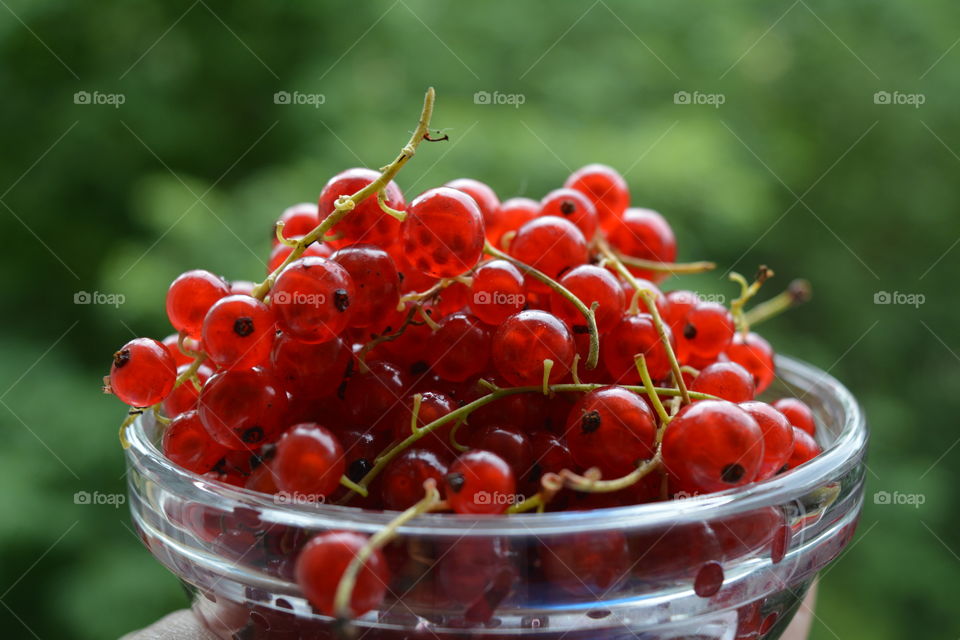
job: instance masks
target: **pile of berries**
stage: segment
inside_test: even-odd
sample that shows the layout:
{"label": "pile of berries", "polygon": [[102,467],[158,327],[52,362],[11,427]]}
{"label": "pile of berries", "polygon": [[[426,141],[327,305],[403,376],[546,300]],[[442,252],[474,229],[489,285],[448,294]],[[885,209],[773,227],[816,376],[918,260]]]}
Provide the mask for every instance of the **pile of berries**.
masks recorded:
{"label": "pile of berries", "polygon": [[[330,178],[317,203],[292,206],[279,217],[264,283],[229,281],[202,269],[185,272],[170,284],[165,307],[175,333],[163,341],[136,338],[115,353],[107,389],[133,408],[153,408],[164,425],[162,450],[173,463],[210,479],[260,492],[380,510],[487,514],[588,509],[635,504],[729,489],[768,479],[804,463],[820,453],[812,411],[801,399],[785,398],[770,404],[756,399],[774,380],[774,351],[749,325],[743,307],[769,273],[750,284],[740,277],[741,295],[728,307],[684,289],[661,290],[664,279],[694,267],[675,263],[678,247],[669,223],[656,211],[631,207],[627,184],[613,168],[596,164],[583,167],[538,202],[528,198],[501,200],[487,184],[466,177],[426,191],[408,202],[393,180],[363,199],[350,199],[382,178],[379,171],[352,168]],[[325,532],[300,550],[295,574],[309,600],[321,613],[334,614],[336,589],[350,562],[370,540],[354,532]],[[387,559],[378,547],[354,574],[349,609],[355,616],[378,606],[390,581]],[[592,573],[575,546],[550,554],[564,560],[544,567],[562,581],[573,566],[587,582]]]}

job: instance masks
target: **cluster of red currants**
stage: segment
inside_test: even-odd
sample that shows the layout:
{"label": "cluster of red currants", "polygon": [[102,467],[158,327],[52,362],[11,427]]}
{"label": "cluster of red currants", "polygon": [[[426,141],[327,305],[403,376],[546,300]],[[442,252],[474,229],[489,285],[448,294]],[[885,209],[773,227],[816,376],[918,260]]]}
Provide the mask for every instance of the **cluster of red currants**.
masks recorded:
{"label": "cluster of red currants", "polygon": [[[641,503],[733,488],[770,478],[818,455],[812,410],[799,399],[787,398],[768,404],[755,398],[772,383],[775,372],[772,346],[749,328],[741,308],[757,287],[748,285],[731,309],[686,290],[661,291],[660,282],[682,270],[671,225],[656,211],[631,207],[626,181],[611,167],[589,164],[541,200],[514,198],[502,202],[488,185],[466,177],[429,190],[407,203],[394,181],[366,199],[350,199],[382,176],[377,170],[351,169],[334,176],[323,188],[318,203],[293,206],[280,216],[264,283],[229,282],[205,270],[187,271],[170,284],[165,309],[176,333],[162,342],[136,338],[116,352],[108,383],[112,392],[132,407],[155,407],[165,426],[162,450],[173,463],[217,481],[307,501],[334,501],[369,509],[439,511],[472,514],[595,508]],[[327,614],[334,610],[334,591],[350,560],[369,540],[356,534],[331,531],[312,540],[299,556],[298,578],[312,604]],[[377,606],[384,593],[386,561],[377,549],[358,573],[349,606],[355,615]],[[424,505],[431,486],[440,491],[436,500]]]}

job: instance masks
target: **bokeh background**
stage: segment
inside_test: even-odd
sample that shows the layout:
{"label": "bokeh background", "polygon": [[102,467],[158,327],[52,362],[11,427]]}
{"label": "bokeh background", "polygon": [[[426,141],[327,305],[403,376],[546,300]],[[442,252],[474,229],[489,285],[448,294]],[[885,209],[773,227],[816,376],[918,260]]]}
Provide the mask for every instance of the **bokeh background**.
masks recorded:
{"label": "bokeh background", "polygon": [[408,196],[464,174],[486,180],[503,196],[541,196],[586,162],[605,161],[627,175],[635,204],[659,209],[676,228],[682,259],[716,259],[721,269],[690,284],[707,291],[734,293],[722,274],[732,267],[749,274],[762,262],[778,272],[766,296],[800,275],[814,283],[814,301],[763,328],[776,347],[826,368],[852,388],[865,406],[873,429],[867,502],[858,537],[823,579],[814,639],[956,638],[960,585],[957,423],[958,345],[956,279],[960,232],[960,135],[956,107],[960,94],[960,6],[955,2],[783,0],[724,3],[632,1],[444,3],[410,0],[392,2],[236,3],[202,0],[79,3],[62,0],[0,0],[0,234],[4,308],[0,347],[0,616],[5,637],[100,639],[116,637],[187,603],[176,581],[149,556],[132,532],[125,505],[77,504],[77,491],[102,502],[126,490],[116,429],[125,409],[98,389],[114,350],[132,336],[168,334],[162,299],[168,282],[184,269],[203,267],[237,279],[263,276],[272,221],[286,205],[315,198],[329,176],[351,165],[381,166],[391,159],[410,133],[426,86],[438,88],[435,124],[451,136],[451,142],[425,146],[398,178]]}

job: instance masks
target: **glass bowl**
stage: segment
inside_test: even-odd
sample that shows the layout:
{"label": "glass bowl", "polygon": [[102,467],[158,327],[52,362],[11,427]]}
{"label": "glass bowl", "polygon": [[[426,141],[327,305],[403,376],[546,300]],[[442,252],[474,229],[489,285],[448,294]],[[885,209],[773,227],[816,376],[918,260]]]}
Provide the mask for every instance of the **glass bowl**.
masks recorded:
{"label": "glass bowl", "polygon": [[228,486],[183,470],[164,458],[157,446],[161,430],[148,416],[128,428],[129,494],[134,523],[148,549],[182,581],[192,595],[194,611],[218,638],[275,639],[360,637],[368,639],[532,638],[558,640],[779,638],[819,570],[835,559],[852,537],[862,508],[867,430],[862,412],[849,391],[827,374],[794,359],[777,358],[778,377],[766,397],[796,395],[813,408],[824,453],[803,466],[763,482],[728,491],[658,503],[586,511],[487,517],[428,514],[401,528],[397,539],[384,549],[392,573],[387,598],[381,607],[344,626],[312,610],[291,575],[298,548],[319,531],[347,530],[373,534],[396,514],[319,504],[286,503],[280,498]]}

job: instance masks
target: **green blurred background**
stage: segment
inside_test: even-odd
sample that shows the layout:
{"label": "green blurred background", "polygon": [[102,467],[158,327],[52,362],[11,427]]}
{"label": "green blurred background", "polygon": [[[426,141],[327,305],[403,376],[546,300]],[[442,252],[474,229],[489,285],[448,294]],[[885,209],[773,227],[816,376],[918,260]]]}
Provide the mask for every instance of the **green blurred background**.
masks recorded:
{"label": "green blurred background", "polygon": [[[956,427],[958,360],[956,270],[960,232],[959,5],[951,0],[834,3],[821,0],[727,3],[628,1],[439,3],[422,1],[289,3],[3,0],[0,4],[0,238],[5,312],[0,340],[0,542],[0,612],[5,637],[101,639],[116,637],[187,603],[176,581],[144,550],[130,528],[126,506],[75,504],[75,492],[123,493],[123,461],[115,430],[125,410],[98,390],[114,349],[134,335],[166,336],[163,296],[169,280],[188,268],[204,267],[236,279],[262,277],[272,220],[288,204],[314,199],[329,175],[352,165],[380,166],[393,157],[412,129],[425,87],[437,87],[436,124],[452,136],[449,143],[425,145],[398,178],[408,196],[464,174],[488,181],[503,198],[522,194],[538,198],[585,162],[603,161],[626,173],[635,204],[660,209],[676,227],[682,259],[715,259],[722,269],[693,283],[706,291],[734,292],[721,274],[732,266],[749,274],[762,262],[778,271],[767,295],[796,276],[808,277],[816,288],[813,302],[763,328],[776,347],[830,370],[863,400],[873,429],[867,504],[856,541],[823,579],[814,638],[957,638],[960,525],[954,489],[960,479]],[[923,294],[924,304],[874,304],[877,292]],[[874,503],[876,491],[923,496],[922,506]],[[79,291],[113,296],[124,295],[123,304],[75,304]],[[522,105],[477,103],[481,92],[522,95]],[[276,91],[296,96],[323,95],[323,104],[277,104]],[[677,104],[677,91],[689,92],[693,103],[719,93],[724,104]]]}

